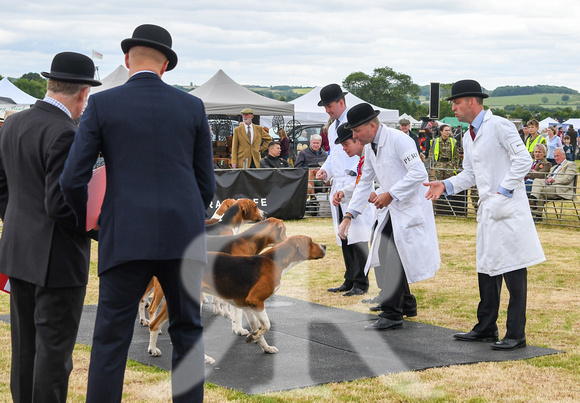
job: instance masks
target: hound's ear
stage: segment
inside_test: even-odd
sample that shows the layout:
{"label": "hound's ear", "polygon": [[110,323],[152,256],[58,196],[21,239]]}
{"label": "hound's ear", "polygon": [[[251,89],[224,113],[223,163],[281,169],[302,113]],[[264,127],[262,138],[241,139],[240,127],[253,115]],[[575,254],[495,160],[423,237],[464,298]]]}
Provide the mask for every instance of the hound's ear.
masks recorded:
{"label": "hound's ear", "polygon": [[309,259],[310,255],[310,252],[311,238],[310,238],[306,236],[301,236],[297,241],[297,246],[299,251],[301,255],[307,259]]}
{"label": "hound's ear", "polygon": [[280,220],[277,225],[278,225],[280,239],[283,240],[287,239],[286,230],[286,228],[284,222],[281,220]]}
{"label": "hound's ear", "polygon": [[242,214],[242,216],[245,216],[247,212],[246,205],[245,203],[241,202],[239,203],[238,203],[240,210]]}

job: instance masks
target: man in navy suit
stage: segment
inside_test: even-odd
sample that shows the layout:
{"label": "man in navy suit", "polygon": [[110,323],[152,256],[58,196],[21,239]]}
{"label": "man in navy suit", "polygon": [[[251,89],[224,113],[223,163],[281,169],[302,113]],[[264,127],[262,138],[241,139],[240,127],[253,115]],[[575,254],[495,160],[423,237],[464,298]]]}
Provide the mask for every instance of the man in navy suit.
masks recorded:
{"label": "man in navy suit", "polygon": [[157,276],[164,291],[169,315],[169,332],[173,346],[172,367],[173,401],[203,401],[204,355],[199,299],[201,294],[202,268],[206,261],[205,230],[205,211],[213,197],[216,188],[214,176],[210,132],[204,106],[201,100],[164,83],[160,76],[177,65],[177,56],[171,48],[172,38],[165,29],[152,25],[141,25],[135,29],[132,37],[121,42],[130,76],[126,84],[94,95],[90,98],[61,178],[61,184],[66,200],[73,208],[80,223],[86,218],[87,186],[95,160],[101,152],[105,160],[107,188],[99,220],[99,299],[88,380],[87,402],[121,402],[124,372],[139,302],[152,276]]}
{"label": "man in navy suit", "polygon": [[83,226],[77,228],[74,213],[66,204],[59,186],[59,177],[62,171],[77,128],[73,120],[80,116],[87,98],[90,86],[100,85],[100,81],[94,80],[94,63],[86,55],[70,52],[61,52],[53,58],[50,73],[42,72],[43,76],[48,78],[46,97],[27,110],[10,116],[0,130],[0,216],[4,223],[0,246],[0,271],[10,277],[10,308],[12,361],[11,366],[11,391],[14,402],[30,402],[35,401],[66,402],[69,376],[73,366],[72,357],[84,301],[89,268],[90,240]]}

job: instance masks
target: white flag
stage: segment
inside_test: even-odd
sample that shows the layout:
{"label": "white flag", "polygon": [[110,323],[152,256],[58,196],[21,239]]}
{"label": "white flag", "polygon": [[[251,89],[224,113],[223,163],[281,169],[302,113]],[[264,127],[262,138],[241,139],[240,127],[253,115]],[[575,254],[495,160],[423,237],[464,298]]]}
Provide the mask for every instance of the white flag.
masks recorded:
{"label": "white flag", "polygon": [[92,50],[92,58],[95,59],[102,59],[103,57],[104,56],[100,53],[94,50]]}

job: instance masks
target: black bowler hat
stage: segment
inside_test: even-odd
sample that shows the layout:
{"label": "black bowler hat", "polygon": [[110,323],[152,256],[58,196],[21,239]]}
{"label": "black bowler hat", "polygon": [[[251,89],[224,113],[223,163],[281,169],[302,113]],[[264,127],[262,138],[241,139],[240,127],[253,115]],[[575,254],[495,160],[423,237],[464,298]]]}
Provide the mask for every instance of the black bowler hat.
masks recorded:
{"label": "black bowler hat", "polygon": [[466,97],[472,97],[487,98],[489,95],[482,92],[482,88],[478,82],[474,80],[467,79],[465,80],[460,80],[453,84],[452,89],[452,95],[445,100],[450,101],[457,98]]}
{"label": "black bowler hat", "polygon": [[167,71],[171,70],[177,65],[178,58],[175,52],[171,49],[172,43],[172,39],[170,33],[162,27],[149,24],[145,24],[137,27],[134,31],[132,37],[126,39],[121,42],[121,47],[124,53],[128,53],[131,48],[135,46],[141,46],[153,48],[163,53],[169,60]]}
{"label": "black bowler hat", "polygon": [[328,105],[333,102],[337,101],[341,98],[345,96],[348,92],[343,92],[341,88],[338,84],[329,84],[321,89],[320,94],[321,99],[318,103],[318,106],[324,106]]}
{"label": "black bowler hat", "polygon": [[347,114],[348,123],[344,126],[348,129],[351,129],[359,126],[363,124],[368,122],[380,114],[380,110],[374,110],[370,104],[366,103],[362,103],[356,105],[349,110]]}
{"label": "black bowler hat", "polygon": [[346,128],[347,123],[345,123],[340,125],[337,129],[337,139],[335,140],[335,144],[340,144],[348,139],[352,138],[353,137],[353,133],[351,129],[350,128]]}
{"label": "black bowler hat", "polygon": [[62,81],[83,84],[87,84],[93,86],[97,86],[101,85],[101,82],[94,79],[95,67],[93,61],[87,56],[73,52],[62,52],[54,56],[51,65],[51,69],[50,73],[46,72],[41,72],[41,75],[47,78]]}

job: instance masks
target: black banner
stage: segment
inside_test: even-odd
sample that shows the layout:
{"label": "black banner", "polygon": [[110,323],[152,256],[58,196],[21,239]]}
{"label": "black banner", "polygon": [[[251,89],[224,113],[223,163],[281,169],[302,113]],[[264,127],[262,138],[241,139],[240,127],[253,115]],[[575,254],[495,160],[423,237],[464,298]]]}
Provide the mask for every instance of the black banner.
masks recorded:
{"label": "black banner", "polygon": [[217,189],[215,196],[207,211],[210,218],[224,199],[230,198],[234,199],[245,198],[254,200],[259,208],[267,212],[269,217],[273,217],[281,219],[300,219],[304,217],[306,205],[308,177],[308,170],[301,168],[284,168],[282,169],[239,169],[215,170]]}

